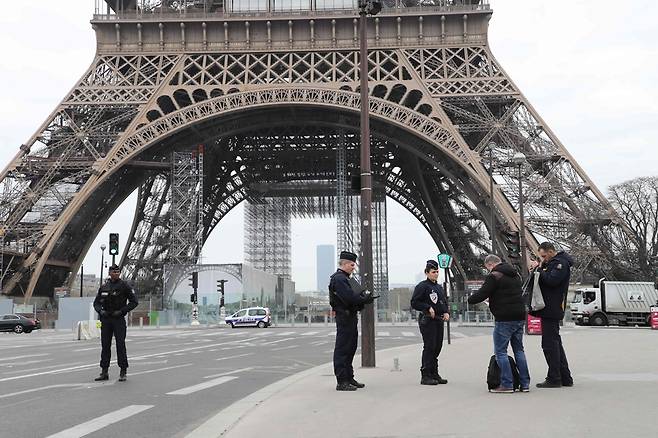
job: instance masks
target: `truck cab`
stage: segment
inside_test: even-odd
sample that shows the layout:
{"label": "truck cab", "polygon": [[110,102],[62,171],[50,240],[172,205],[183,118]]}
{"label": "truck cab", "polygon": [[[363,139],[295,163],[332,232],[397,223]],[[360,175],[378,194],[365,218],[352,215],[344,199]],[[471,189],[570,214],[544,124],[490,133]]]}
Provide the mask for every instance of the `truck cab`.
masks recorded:
{"label": "truck cab", "polygon": [[605,322],[599,321],[599,319],[596,320],[597,324],[593,324],[590,318],[601,310],[601,300],[600,289],[596,288],[582,288],[576,290],[574,297],[570,305],[570,308],[572,316],[576,325],[587,325],[591,323],[594,325],[605,325]]}

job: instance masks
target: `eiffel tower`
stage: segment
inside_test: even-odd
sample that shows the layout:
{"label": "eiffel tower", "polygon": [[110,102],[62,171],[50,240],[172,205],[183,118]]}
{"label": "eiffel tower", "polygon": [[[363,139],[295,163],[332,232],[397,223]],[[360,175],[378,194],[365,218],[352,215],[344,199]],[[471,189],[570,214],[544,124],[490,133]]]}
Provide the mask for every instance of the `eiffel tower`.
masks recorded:
{"label": "eiffel tower", "polygon": [[[138,199],[133,225],[122,255],[125,276],[154,285],[161,283],[162,266],[171,256],[172,154],[192,152],[204,144],[202,213],[194,239],[201,245],[221,220],[238,203],[257,197],[258,187],[291,184],[313,191],[313,181],[337,181],[336,152],[344,146],[346,163],[337,185],[345,190],[345,178],[358,173],[358,162],[350,159],[359,145],[359,46],[357,5],[350,0],[300,2],[188,0],[97,0],[92,22],[98,49],[87,71],[0,174],[0,231],[3,294],[52,296],[54,287],[70,284],[98,231],[124,199],[137,189]],[[488,27],[492,12],[487,0],[386,1],[380,14],[369,19],[368,68],[374,185],[413,214],[441,250],[455,255],[454,275],[462,280],[479,274],[482,253],[494,251],[516,264],[530,253],[519,249],[519,185],[523,189],[528,249],[547,239],[576,254],[580,269],[617,275],[610,266],[615,242],[624,239],[624,226],[600,190],[593,183],[495,59],[488,44]],[[523,152],[527,161],[517,167],[509,165],[516,152]]]}

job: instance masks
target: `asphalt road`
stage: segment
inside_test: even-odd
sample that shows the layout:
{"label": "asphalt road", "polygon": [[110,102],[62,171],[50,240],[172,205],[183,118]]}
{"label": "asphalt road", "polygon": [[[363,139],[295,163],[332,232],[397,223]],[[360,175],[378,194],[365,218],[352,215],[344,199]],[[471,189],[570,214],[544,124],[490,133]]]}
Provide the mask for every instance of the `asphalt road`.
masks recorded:
{"label": "asphalt road", "polygon": [[[127,382],[117,382],[119,368],[113,362],[109,382],[93,382],[99,371],[98,365],[100,350],[99,340],[75,341],[71,332],[38,331],[28,334],[0,333],[0,433],[1,437],[114,437],[118,436],[159,437],[183,437],[220,410],[261,388],[287,376],[331,361],[336,328],[322,326],[312,327],[281,327],[264,329],[242,328],[237,329],[221,328],[129,329],[127,344],[130,365]],[[378,326],[376,342],[377,350],[422,342],[416,326]],[[490,334],[491,327],[462,327],[452,329],[455,343],[464,337]]]}

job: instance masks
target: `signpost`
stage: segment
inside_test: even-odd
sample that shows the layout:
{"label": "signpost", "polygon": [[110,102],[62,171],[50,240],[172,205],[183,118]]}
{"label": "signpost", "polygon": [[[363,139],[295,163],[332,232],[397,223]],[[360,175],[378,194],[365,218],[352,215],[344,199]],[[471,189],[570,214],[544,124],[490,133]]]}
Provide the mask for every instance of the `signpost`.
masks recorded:
{"label": "signpost", "polygon": [[[449,269],[451,267],[453,259],[451,255],[442,253],[437,256],[438,263],[440,268],[444,270],[444,276],[443,289],[446,294],[446,297],[449,298],[451,293]],[[447,322],[447,332],[448,344],[452,344],[451,343],[450,318]]]}

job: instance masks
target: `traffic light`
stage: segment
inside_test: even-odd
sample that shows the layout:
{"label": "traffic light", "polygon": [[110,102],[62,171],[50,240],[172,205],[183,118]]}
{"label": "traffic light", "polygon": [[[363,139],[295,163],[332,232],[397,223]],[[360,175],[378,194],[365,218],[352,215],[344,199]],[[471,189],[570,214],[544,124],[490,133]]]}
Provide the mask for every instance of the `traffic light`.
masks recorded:
{"label": "traffic light", "polygon": [[189,286],[193,288],[196,291],[198,288],[198,272],[193,272],[190,277],[190,281]]}
{"label": "traffic light", "polygon": [[110,233],[109,236],[109,254],[114,256],[118,255],[119,251],[119,234],[117,233]]}
{"label": "traffic light", "polygon": [[515,231],[503,231],[503,241],[508,257],[513,264],[519,263],[521,257],[519,232]]}
{"label": "traffic light", "polygon": [[195,302],[195,294],[193,293],[191,294],[190,295],[190,302],[193,303]]}

